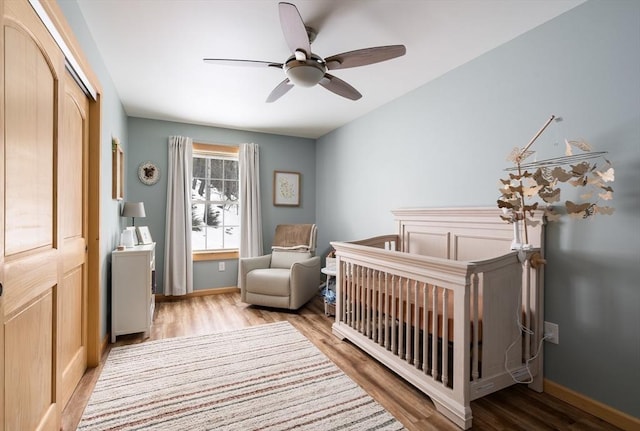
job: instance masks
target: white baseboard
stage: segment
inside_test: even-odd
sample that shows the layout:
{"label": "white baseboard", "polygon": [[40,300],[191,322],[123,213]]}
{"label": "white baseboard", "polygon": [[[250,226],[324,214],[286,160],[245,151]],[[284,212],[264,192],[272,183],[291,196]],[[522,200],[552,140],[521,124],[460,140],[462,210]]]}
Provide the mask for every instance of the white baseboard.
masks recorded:
{"label": "white baseboard", "polygon": [[235,286],[230,287],[225,287],[205,289],[200,289],[183,296],[167,296],[163,294],[156,294],[154,299],[158,302],[177,300],[195,297],[212,295],[239,292],[239,288]]}

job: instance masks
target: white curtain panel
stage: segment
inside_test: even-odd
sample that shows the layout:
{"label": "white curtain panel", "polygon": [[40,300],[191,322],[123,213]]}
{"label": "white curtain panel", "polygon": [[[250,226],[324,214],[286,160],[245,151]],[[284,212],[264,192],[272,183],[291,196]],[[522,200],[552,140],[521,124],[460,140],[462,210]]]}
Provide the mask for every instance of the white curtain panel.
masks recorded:
{"label": "white curtain panel", "polygon": [[261,256],[263,253],[263,243],[261,209],[259,163],[259,149],[257,144],[252,143],[240,144],[239,164],[240,184],[240,198],[241,226],[240,249],[240,257],[250,257]]}
{"label": "white curtain panel", "polygon": [[168,174],[165,242],[164,277],[164,294],[168,296],[181,296],[193,291],[193,275],[191,233],[192,229],[191,206],[191,177],[192,155],[192,138],[171,135],[168,145]]}

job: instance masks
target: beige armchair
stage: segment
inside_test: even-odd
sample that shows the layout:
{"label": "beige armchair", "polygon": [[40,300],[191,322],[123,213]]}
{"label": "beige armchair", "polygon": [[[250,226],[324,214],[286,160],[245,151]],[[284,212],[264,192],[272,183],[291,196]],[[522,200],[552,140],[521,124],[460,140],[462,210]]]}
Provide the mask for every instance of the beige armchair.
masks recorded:
{"label": "beige armchair", "polygon": [[241,300],[246,303],[257,305],[295,310],[299,308],[305,304],[318,293],[320,282],[320,271],[321,261],[319,256],[315,256],[315,245],[317,234],[316,225],[277,225],[271,254],[259,257],[241,258],[239,264],[239,286],[241,290]]}

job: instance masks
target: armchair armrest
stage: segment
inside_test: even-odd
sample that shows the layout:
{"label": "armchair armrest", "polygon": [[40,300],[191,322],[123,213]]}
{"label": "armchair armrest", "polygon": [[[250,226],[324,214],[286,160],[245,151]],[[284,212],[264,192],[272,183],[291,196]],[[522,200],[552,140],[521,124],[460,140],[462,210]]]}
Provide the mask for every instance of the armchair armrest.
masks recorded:
{"label": "armchair armrest", "polygon": [[308,259],[294,263],[291,268],[291,289],[290,308],[296,309],[302,306],[312,297],[317,293],[320,283],[320,274],[321,260],[320,256],[315,256]]}
{"label": "armchair armrest", "polygon": [[271,260],[271,254],[266,255],[255,257],[241,258],[239,261],[239,268],[238,287],[240,288],[242,300],[246,299],[245,298],[245,291],[244,287],[246,284],[246,277],[249,272],[255,269],[260,269],[269,268]]}

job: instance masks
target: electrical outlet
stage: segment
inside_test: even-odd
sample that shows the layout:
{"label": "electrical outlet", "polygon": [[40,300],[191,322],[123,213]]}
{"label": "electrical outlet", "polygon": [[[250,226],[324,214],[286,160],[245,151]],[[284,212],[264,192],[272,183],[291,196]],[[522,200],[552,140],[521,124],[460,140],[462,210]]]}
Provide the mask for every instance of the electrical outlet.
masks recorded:
{"label": "electrical outlet", "polygon": [[225,269],[225,262],[221,261],[223,262],[219,262],[218,267],[219,271],[225,271],[226,267]]}
{"label": "electrical outlet", "polygon": [[544,324],[544,334],[546,338],[546,341],[556,344],[559,344],[559,328],[558,324],[553,323],[545,321]]}

